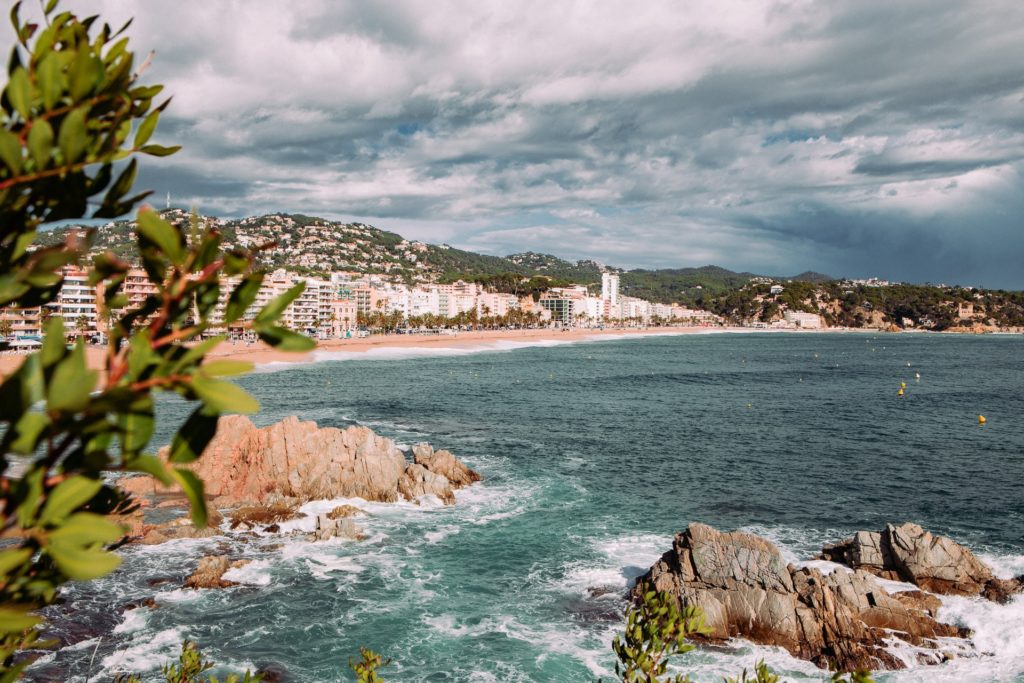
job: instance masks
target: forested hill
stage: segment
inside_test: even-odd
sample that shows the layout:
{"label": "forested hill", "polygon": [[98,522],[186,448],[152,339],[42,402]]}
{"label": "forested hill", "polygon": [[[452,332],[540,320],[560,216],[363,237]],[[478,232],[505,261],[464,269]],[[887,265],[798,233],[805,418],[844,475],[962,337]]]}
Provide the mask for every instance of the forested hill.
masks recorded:
{"label": "forested hill", "polygon": [[[314,276],[325,276],[334,271],[348,271],[383,275],[405,283],[469,280],[505,282],[517,276],[524,278],[547,278],[553,283],[586,285],[595,289],[599,287],[603,270],[621,274],[621,293],[657,302],[694,304],[700,299],[742,286],[755,276],[750,273],[737,273],[716,266],[655,270],[625,270],[591,260],[569,261],[550,254],[526,252],[503,257],[476,253],[445,245],[429,244],[407,239],[398,234],[360,223],[343,223],[301,214],[273,214],[237,219],[221,219],[205,216],[192,216],[179,208],[161,212],[167,219],[186,226],[190,221],[216,226],[223,233],[227,246],[251,247],[272,242],[275,246],[261,253],[262,265]],[[121,256],[131,255],[134,227],[131,221],[117,221],[95,229],[93,252],[111,250]],[[69,231],[81,228],[70,226],[42,232],[39,241],[50,244],[63,240]],[[806,273],[796,278],[777,278],[782,280],[805,279],[812,282],[829,278],[815,273]]]}

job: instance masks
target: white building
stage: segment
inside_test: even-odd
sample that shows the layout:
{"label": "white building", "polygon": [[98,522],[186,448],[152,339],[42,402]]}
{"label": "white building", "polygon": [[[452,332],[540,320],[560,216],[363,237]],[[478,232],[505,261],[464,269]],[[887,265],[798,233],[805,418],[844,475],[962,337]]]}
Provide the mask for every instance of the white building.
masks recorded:
{"label": "white building", "polygon": [[800,328],[809,329],[819,329],[821,326],[821,318],[817,314],[798,311],[787,310],[784,314],[784,319]]}
{"label": "white building", "polygon": [[602,287],[601,298],[609,302],[610,306],[615,309],[619,302],[619,275],[606,272],[602,274]]}

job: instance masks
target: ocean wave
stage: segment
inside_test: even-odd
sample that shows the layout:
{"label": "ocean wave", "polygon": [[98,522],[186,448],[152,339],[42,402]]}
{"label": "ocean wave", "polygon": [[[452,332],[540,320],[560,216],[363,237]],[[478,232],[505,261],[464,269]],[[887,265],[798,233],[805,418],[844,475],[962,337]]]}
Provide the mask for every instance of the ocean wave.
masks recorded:
{"label": "ocean wave", "polygon": [[165,661],[174,657],[180,652],[181,644],[185,637],[183,628],[170,628],[153,633],[141,632],[125,647],[102,659],[100,665],[108,672],[144,672],[157,669]]}

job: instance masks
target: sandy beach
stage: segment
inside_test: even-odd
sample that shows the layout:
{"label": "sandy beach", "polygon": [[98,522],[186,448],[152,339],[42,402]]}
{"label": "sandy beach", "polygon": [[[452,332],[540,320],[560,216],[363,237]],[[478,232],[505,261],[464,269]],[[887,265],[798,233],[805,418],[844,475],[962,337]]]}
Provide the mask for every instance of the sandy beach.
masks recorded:
{"label": "sandy beach", "polygon": [[[646,328],[567,329],[536,329],[463,331],[456,334],[397,334],[375,335],[363,338],[321,340],[314,351],[306,353],[288,353],[275,350],[262,343],[245,344],[240,342],[225,342],[207,356],[251,361],[258,366],[273,363],[298,363],[315,361],[317,354],[325,352],[346,352],[359,353],[384,348],[406,348],[411,347],[443,349],[482,345],[494,342],[578,341],[591,338],[637,336],[656,334],[696,334],[710,332],[751,332],[748,328],[730,327],[654,327]],[[0,375],[7,375],[20,365],[25,355],[9,353],[0,355]],[[102,369],[105,349],[101,347],[89,347],[86,354],[91,368]]]}

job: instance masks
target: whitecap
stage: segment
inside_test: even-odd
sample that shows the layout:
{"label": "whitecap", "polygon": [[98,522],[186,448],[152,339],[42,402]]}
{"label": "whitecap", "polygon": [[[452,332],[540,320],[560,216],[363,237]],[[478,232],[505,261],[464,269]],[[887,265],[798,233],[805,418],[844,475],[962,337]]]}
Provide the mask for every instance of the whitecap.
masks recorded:
{"label": "whitecap", "polygon": [[143,672],[157,669],[164,662],[179,654],[184,635],[180,628],[171,628],[152,634],[144,634],[135,639],[128,647],[103,658],[100,666],[109,671]]}
{"label": "whitecap", "polygon": [[239,567],[233,567],[227,570],[222,576],[223,580],[231,581],[242,584],[257,586],[266,586],[270,584],[272,579],[269,569],[272,565],[271,560],[255,560]]}

